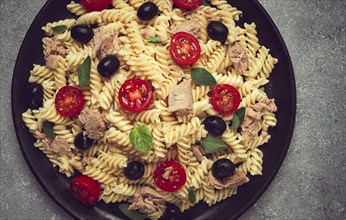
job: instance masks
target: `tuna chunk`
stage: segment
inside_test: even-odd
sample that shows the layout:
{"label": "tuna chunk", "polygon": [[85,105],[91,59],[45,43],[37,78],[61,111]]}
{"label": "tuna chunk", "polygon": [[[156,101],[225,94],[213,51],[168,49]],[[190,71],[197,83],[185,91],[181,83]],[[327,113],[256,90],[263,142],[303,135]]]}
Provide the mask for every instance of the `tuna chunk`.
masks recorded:
{"label": "tuna chunk", "polygon": [[57,69],[59,62],[59,57],[56,55],[49,55],[47,59],[46,60],[46,67],[50,68],[51,69]]}
{"label": "tuna chunk", "polygon": [[105,121],[103,119],[100,113],[97,109],[90,109],[88,108],[83,110],[79,116],[79,119],[84,126],[87,136],[91,139],[98,140],[102,138],[104,134],[106,127]]}
{"label": "tuna chunk", "polygon": [[168,111],[172,112],[176,112],[177,115],[185,115],[189,114],[192,110],[192,85],[191,80],[186,80],[176,86],[170,91],[168,99],[168,104],[169,106]]}
{"label": "tuna chunk", "polygon": [[56,136],[52,142],[50,146],[50,147],[53,152],[65,155],[72,155],[71,146],[65,139],[60,136]]}
{"label": "tuna chunk", "polygon": [[248,116],[253,119],[256,120],[257,120],[261,119],[262,115],[262,108],[258,109],[260,110],[255,110],[254,106],[255,107],[254,105],[252,109],[251,106],[245,110],[248,112],[246,112],[247,116]]}
{"label": "tuna chunk", "polygon": [[155,32],[147,28],[142,29],[140,31],[140,35],[141,33],[142,37],[146,39],[150,37],[150,36],[154,36],[155,34]]}
{"label": "tuna chunk", "polygon": [[265,109],[271,112],[275,112],[277,111],[277,107],[275,103],[275,100],[273,99],[267,99],[263,101],[258,104],[263,107]]}
{"label": "tuna chunk", "polygon": [[248,57],[244,48],[236,44],[230,49],[230,58],[232,63],[235,70],[238,74],[243,75],[244,73],[248,68]]}
{"label": "tuna chunk", "polygon": [[66,50],[65,45],[63,41],[57,40],[55,40],[45,48],[44,53],[45,59],[49,59],[47,58],[51,55],[59,55],[63,57],[65,57],[67,53],[67,48]]}
{"label": "tuna chunk", "polygon": [[173,27],[169,32],[172,35],[178,32],[186,32],[192,35],[196,38],[197,38],[200,36],[201,32],[201,27],[197,19],[192,17],[192,18],[181,23]]}
{"label": "tuna chunk", "polygon": [[192,151],[195,156],[196,156],[197,160],[201,162],[203,159],[205,154],[206,154],[203,148],[199,145],[193,145],[191,148]]}
{"label": "tuna chunk", "polygon": [[73,155],[72,149],[70,144],[62,137],[61,136],[57,136],[52,140],[46,136],[43,132],[37,131],[35,132],[35,136],[37,139],[41,139],[42,142],[44,147],[49,151],[55,152],[55,153],[69,156]]}
{"label": "tuna chunk", "polygon": [[100,60],[107,56],[108,55],[115,55],[118,50],[120,49],[118,39],[118,33],[115,32],[101,27],[102,28],[98,28],[95,30],[93,40],[92,38],[93,51]]}
{"label": "tuna chunk", "polygon": [[249,180],[249,178],[243,173],[237,169],[235,169],[234,173],[232,176],[225,178],[221,180],[216,179],[213,175],[211,171],[209,171],[208,178],[208,185],[220,190],[223,189],[227,188],[231,188],[239,186],[244,184],[248,182]]}
{"label": "tuna chunk", "polygon": [[163,205],[165,202],[161,194],[160,194],[151,188],[147,187],[142,187],[141,190],[136,193],[130,206],[129,205],[129,210],[137,210],[141,212],[146,214],[150,214],[155,212],[159,210],[159,205]]}
{"label": "tuna chunk", "polygon": [[42,142],[44,147],[48,150],[51,150],[50,145],[52,141],[52,140],[47,137],[44,133],[39,131],[35,131],[34,135],[37,139],[41,139]]}
{"label": "tuna chunk", "polygon": [[[242,131],[241,134],[245,137],[252,137],[256,136],[261,128],[261,119],[265,111],[276,112],[277,110],[274,99],[266,99],[258,103],[254,104],[253,104],[246,108],[244,121],[241,127]],[[267,136],[268,126],[263,126],[262,129],[262,135]]]}

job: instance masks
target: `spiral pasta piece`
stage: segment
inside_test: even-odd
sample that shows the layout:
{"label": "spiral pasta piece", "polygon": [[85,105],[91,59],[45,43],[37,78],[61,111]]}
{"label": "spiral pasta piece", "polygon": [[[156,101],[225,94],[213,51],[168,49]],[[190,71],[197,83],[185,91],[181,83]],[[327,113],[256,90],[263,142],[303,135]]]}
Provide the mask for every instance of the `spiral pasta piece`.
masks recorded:
{"label": "spiral pasta piece", "polygon": [[31,109],[28,109],[26,112],[22,113],[22,119],[27,127],[28,127],[30,132],[32,133],[39,128],[38,123],[35,117],[32,113]]}
{"label": "spiral pasta piece", "polygon": [[45,102],[45,103],[38,116],[38,120],[39,126],[40,128],[41,126],[44,121],[49,121],[58,124],[67,124],[67,125],[72,123],[71,119],[67,117],[62,116],[59,114],[57,112],[55,108],[54,101],[53,99],[50,99]]}
{"label": "spiral pasta piece", "polygon": [[43,82],[44,80],[51,79],[54,77],[54,70],[48,68],[44,66],[38,65],[35,64],[30,72],[30,76],[28,81],[31,83],[39,83],[39,84]]}
{"label": "spiral pasta piece", "polygon": [[107,120],[113,124],[116,127],[120,130],[126,133],[128,133],[133,129],[133,125],[131,125],[131,121],[127,120],[125,116],[122,115],[118,112],[111,110],[109,114],[106,116]]}
{"label": "spiral pasta piece", "polygon": [[109,166],[113,167],[114,169],[126,167],[127,166],[127,162],[128,158],[125,156],[121,154],[117,153],[109,154],[105,152],[101,151],[99,152],[101,152],[98,157],[98,159]]}
{"label": "spiral pasta piece", "polygon": [[88,25],[99,24],[102,22],[101,15],[102,12],[101,12],[96,11],[92,12],[85,14],[81,16],[77,19],[76,24],[84,24]]}
{"label": "spiral pasta piece", "polygon": [[185,136],[193,134],[198,130],[198,127],[200,127],[201,123],[200,119],[197,117],[193,117],[190,122],[186,124],[184,124],[180,126],[174,126],[174,128],[166,134],[165,135],[165,142],[168,144],[172,144],[176,143],[180,140]]}

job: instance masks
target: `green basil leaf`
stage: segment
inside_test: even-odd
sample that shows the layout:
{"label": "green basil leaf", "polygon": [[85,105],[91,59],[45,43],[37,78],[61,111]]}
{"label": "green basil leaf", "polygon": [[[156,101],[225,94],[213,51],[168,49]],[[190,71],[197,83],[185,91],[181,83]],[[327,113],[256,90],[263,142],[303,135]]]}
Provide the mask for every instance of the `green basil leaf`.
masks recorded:
{"label": "green basil leaf", "polygon": [[191,76],[193,81],[197,83],[198,84],[208,86],[216,86],[217,83],[215,79],[211,73],[207,70],[203,68],[195,68],[197,69],[192,69]]}
{"label": "green basil leaf", "polygon": [[122,203],[118,205],[118,207],[123,214],[124,214],[132,220],[141,220],[150,219],[149,217],[137,211],[128,210],[129,206],[127,203]]}
{"label": "green basil leaf", "polygon": [[245,107],[242,107],[238,109],[235,113],[238,117],[240,121],[240,125],[242,125],[243,122],[245,117]]}
{"label": "green basil leaf", "polygon": [[231,124],[231,129],[235,131],[237,130],[240,125],[240,121],[239,117],[235,114],[234,113]]}
{"label": "green basil leaf", "polygon": [[195,204],[196,200],[196,196],[194,192],[190,189],[188,194],[188,198],[191,203],[194,204]]}
{"label": "green basil leaf", "polygon": [[129,138],[132,145],[139,151],[144,152],[148,152],[151,150],[152,146],[152,137],[150,129],[143,125],[142,125],[133,129],[130,133]]}
{"label": "green basil leaf", "polygon": [[52,28],[53,32],[57,34],[61,34],[65,32],[68,28],[66,25],[61,25],[53,27]]}
{"label": "green basil leaf", "polygon": [[200,141],[200,142],[206,153],[213,153],[218,151],[221,150],[228,148],[228,145],[220,139],[211,134],[207,134],[207,136]]}
{"label": "green basil leaf", "polygon": [[232,120],[231,129],[233,130],[237,130],[242,124],[244,120],[245,114],[245,107],[242,107],[238,109],[234,114]]}
{"label": "green basil leaf", "polygon": [[158,38],[150,36],[147,40],[150,44],[151,43],[164,44],[166,43],[162,40]]}
{"label": "green basil leaf", "polygon": [[54,139],[55,136],[53,131],[54,123],[48,121],[44,121],[42,125],[42,129],[43,131],[46,135],[48,137],[51,139]]}
{"label": "green basil leaf", "polygon": [[90,81],[91,62],[91,58],[88,56],[80,66],[79,65],[78,71],[79,87],[82,88],[88,85]]}

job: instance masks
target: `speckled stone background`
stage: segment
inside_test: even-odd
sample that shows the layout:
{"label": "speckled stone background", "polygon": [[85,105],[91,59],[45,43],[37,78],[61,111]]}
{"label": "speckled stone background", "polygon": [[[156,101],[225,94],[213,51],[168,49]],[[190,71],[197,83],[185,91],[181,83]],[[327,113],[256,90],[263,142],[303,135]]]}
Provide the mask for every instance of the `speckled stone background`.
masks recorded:
{"label": "speckled stone background", "polygon": [[[346,219],[345,208],[346,161],[345,152],[346,147],[345,120],[345,93],[346,78],[345,65],[345,25],[346,1],[342,0],[260,0],[278,27],[287,45],[294,65],[297,89],[297,115],[294,135],[286,158],[278,174],[268,189],[255,205],[239,219]],[[35,16],[46,0],[0,0],[1,23],[0,30],[1,44],[0,84],[1,92],[0,116],[1,144],[1,188],[0,219],[71,219],[68,215],[53,202],[38,183],[29,169],[22,155],[16,139],[12,120],[10,98],[12,74],[17,54],[24,36]]]}

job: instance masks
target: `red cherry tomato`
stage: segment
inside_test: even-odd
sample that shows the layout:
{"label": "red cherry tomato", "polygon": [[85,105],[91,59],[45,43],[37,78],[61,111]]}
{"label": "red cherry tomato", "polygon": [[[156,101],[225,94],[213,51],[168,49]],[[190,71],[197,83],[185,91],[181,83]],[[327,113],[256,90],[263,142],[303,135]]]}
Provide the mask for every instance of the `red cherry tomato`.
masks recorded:
{"label": "red cherry tomato", "polygon": [[90,12],[95,11],[101,11],[108,8],[112,1],[113,0],[80,0],[80,2],[86,10]]}
{"label": "red cherry tomato", "polygon": [[95,180],[87,176],[78,176],[71,181],[70,186],[70,190],[73,196],[78,200],[83,203],[87,205],[95,205],[98,201],[101,193],[101,189],[99,183]]}
{"label": "red cherry tomato", "polygon": [[186,174],[184,169],[181,164],[178,163],[173,161],[167,161],[162,163],[158,166],[154,172],[154,180],[157,186],[161,189],[168,192],[173,192],[179,189],[185,184],[186,180]]}
{"label": "red cherry tomato", "polygon": [[203,0],[173,0],[173,3],[177,6],[183,9],[191,9],[196,7],[200,5],[202,1]]}
{"label": "red cherry tomato", "polygon": [[149,105],[152,99],[153,94],[151,85],[146,81],[141,79],[136,78],[132,78],[134,79],[127,80],[120,88],[118,97],[120,105],[126,110],[130,112],[139,112],[145,110]]}
{"label": "red cherry tomato", "polygon": [[241,101],[241,97],[239,92],[237,89],[230,85],[226,84],[220,84],[222,85],[217,85],[215,89],[212,91],[211,102],[212,105],[214,109],[218,112],[222,114],[231,114],[235,111],[236,111]]}
{"label": "red cherry tomato", "polygon": [[84,96],[80,89],[70,86],[65,86],[61,88],[60,89],[55,98],[55,107],[58,113],[63,116],[75,116],[79,114],[82,110],[84,105]]}
{"label": "red cherry tomato", "polygon": [[170,46],[170,53],[175,62],[176,62],[181,65],[190,65],[194,63],[199,59],[201,51],[201,48],[198,41],[197,40],[194,36],[188,33],[184,32],[178,32],[172,36],[172,38]]}

